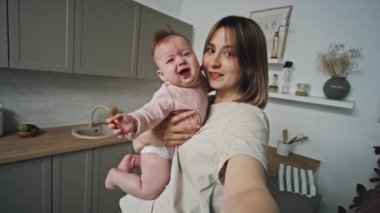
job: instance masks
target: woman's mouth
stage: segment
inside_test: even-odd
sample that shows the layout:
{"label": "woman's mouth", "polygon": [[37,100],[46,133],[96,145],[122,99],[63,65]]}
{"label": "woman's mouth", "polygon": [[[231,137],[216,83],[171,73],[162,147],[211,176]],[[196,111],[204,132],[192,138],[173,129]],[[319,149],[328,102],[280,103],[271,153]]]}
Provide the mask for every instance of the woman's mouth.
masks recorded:
{"label": "woman's mouth", "polygon": [[214,79],[214,80],[219,78],[223,76],[224,75],[219,73],[213,72],[208,72],[208,75],[209,79]]}

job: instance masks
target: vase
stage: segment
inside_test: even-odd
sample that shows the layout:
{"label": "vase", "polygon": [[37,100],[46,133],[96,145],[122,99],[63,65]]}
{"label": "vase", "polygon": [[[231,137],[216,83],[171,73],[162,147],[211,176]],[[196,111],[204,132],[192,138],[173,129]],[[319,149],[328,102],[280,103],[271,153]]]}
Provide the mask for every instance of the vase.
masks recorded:
{"label": "vase", "polygon": [[333,77],[328,80],[325,83],[323,87],[323,91],[326,97],[330,99],[333,99],[340,100],[346,97],[350,91],[351,86],[350,85],[346,78]]}

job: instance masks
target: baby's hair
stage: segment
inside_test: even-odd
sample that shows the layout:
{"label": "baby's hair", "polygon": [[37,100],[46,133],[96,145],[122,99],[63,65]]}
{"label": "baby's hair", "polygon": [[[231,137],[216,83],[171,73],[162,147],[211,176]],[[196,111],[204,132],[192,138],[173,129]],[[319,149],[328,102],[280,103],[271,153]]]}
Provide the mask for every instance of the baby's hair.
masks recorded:
{"label": "baby's hair", "polygon": [[159,30],[155,33],[153,37],[152,44],[151,53],[152,57],[154,56],[154,52],[157,46],[168,37],[171,36],[178,36],[183,38],[188,42],[189,46],[191,45],[190,41],[187,38],[187,37],[181,34],[176,32],[173,30],[168,26],[169,29],[167,30]]}

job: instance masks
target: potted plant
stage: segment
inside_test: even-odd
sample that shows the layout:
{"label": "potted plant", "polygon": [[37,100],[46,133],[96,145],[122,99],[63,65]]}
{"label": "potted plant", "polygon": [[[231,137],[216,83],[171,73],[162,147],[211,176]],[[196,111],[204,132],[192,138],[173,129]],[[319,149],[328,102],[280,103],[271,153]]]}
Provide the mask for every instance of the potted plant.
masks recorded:
{"label": "potted plant", "polygon": [[317,52],[318,57],[319,69],[324,72],[330,75],[332,77],[324,83],[323,91],[327,98],[336,99],[343,99],[349,92],[351,87],[347,79],[348,74],[350,73],[359,71],[358,66],[358,61],[362,56],[361,49],[357,48],[352,48],[346,49],[344,44],[338,43],[334,44],[333,42],[325,52]]}

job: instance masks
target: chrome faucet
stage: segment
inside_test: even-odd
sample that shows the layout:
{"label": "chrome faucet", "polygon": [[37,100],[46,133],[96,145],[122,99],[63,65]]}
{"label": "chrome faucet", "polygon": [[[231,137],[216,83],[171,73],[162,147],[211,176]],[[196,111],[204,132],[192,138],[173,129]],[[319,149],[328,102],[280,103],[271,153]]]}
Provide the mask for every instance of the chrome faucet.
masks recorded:
{"label": "chrome faucet", "polygon": [[93,120],[93,116],[96,110],[97,111],[99,109],[105,109],[108,115],[110,111],[110,110],[108,106],[102,105],[98,105],[94,107],[91,112],[90,118],[89,127],[92,127],[101,123],[95,124]]}
{"label": "chrome faucet", "polygon": [[109,106],[101,105],[97,105],[92,109],[90,117],[89,127],[92,127],[96,125],[103,124],[106,122],[100,122],[96,124],[94,122],[93,117],[96,110],[101,109],[101,108],[106,110],[107,114],[107,118],[109,115],[110,117],[116,115],[119,111],[119,109],[115,106]]}

